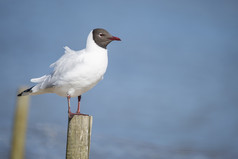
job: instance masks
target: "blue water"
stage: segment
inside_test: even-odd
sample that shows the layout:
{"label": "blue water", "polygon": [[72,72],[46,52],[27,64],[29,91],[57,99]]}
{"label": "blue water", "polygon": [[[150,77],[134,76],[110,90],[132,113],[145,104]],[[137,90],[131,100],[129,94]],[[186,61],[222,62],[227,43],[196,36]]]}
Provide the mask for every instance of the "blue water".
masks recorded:
{"label": "blue water", "polygon": [[[67,45],[71,48],[77,50],[84,48],[87,35],[91,29],[98,27],[105,28],[114,35],[121,38],[122,42],[113,42],[109,47],[109,66],[103,81],[93,89],[82,96],[82,112],[94,116],[91,149],[91,158],[104,159],[114,158],[149,159],[157,158],[182,159],[233,159],[238,158],[238,130],[237,65],[238,38],[237,31],[238,20],[237,1],[190,1],[186,0],[177,2],[171,1],[139,1],[135,2],[121,1],[116,2],[106,1],[91,2],[69,1],[25,1],[10,3],[12,2],[0,1],[0,12],[1,21],[0,30],[0,70],[1,76],[0,89],[0,97],[2,104],[0,108],[0,150],[1,158],[8,158],[11,146],[11,138],[17,90],[19,86],[26,85],[31,86],[29,79],[41,76],[52,71],[47,67],[59,58],[64,53],[63,46]],[[26,159],[32,159],[53,158],[57,159],[65,157],[67,122],[67,106],[66,99],[53,94],[46,94],[31,97],[26,144]],[[71,103],[76,111],[76,98]]]}

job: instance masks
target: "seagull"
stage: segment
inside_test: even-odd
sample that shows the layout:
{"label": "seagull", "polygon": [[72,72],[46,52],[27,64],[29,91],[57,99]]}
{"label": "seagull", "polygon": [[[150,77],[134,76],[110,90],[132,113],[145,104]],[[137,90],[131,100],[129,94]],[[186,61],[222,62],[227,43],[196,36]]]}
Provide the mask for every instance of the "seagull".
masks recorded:
{"label": "seagull", "polygon": [[[78,51],[75,51],[66,46],[64,47],[65,51],[64,55],[60,58],[54,63],[49,66],[54,69],[50,74],[37,78],[30,79],[32,80],[30,81],[37,84],[29,88],[18,94],[18,96],[32,95],[36,95],[48,93],[54,93],[60,96],[67,97],[68,109],[68,114],[70,118],[74,115],[86,115],[81,113],[80,112],[80,107],[81,95],[86,92],[92,88],[101,80],[102,80],[107,68],[108,62],[108,55],[107,46],[110,42],[115,41],[121,41],[121,39],[117,37],[113,36],[107,31],[101,28],[96,28],[90,32],[87,39],[86,48]],[[76,113],[72,113],[70,107],[70,97],[78,97],[78,105]]]}

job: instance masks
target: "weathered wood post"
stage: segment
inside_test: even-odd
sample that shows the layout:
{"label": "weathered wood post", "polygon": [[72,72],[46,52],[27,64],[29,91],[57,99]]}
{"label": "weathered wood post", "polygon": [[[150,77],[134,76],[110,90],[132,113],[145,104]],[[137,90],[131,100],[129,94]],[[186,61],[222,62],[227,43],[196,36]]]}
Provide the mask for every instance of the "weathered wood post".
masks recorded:
{"label": "weathered wood post", "polygon": [[[19,98],[17,98],[17,102],[16,106],[15,115],[12,138],[11,159],[22,159],[24,158],[25,146],[25,140],[27,124],[28,113],[29,101],[29,96],[23,96]],[[18,90],[20,92],[26,89],[23,88]]]}
{"label": "weathered wood post", "polygon": [[66,154],[66,159],[89,159],[90,145],[91,138],[92,122],[93,118],[92,116],[78,115],[74,115],[71,119],[69,116],[68,121],[67,141]]}

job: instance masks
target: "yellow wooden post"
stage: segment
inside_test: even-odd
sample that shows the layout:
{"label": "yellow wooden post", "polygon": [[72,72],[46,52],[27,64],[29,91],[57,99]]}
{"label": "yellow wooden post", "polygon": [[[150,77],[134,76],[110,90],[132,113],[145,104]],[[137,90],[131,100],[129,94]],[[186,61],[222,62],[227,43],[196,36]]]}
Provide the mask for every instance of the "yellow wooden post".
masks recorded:
{"label": "yellow wooden post", "polygon": [[93,117],[92,116],[78,115],[74,115],[73,117],[68,119],[68,125],[67,140],[66,155],[66,159],[89,159],[90,143],[91,137],[92,121]]}
{"label": "yellow wooden post", "polygon": [[[25,146],[25,140],[27,124],[28,111],[29,103],[29,96],[23,96],[17,98],[17,101],[15,113],[13,130],[12,143],[11,155],[11,159],[22,159],[24,158]],[[21,92],[26,89],[21,88],[23,89],[19,89],[19,92]]]}

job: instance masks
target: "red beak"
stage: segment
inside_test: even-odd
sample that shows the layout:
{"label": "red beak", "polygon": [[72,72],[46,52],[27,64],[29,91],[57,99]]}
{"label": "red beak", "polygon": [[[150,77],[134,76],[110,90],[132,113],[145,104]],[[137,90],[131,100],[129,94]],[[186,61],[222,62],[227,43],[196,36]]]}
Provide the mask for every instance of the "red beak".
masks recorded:
{"label": "red beak", "polygon": [[113,40],[120,41],[121,41],[121,39],[117,37],[113,36],[109,38],[109,39],[113,41]]}

